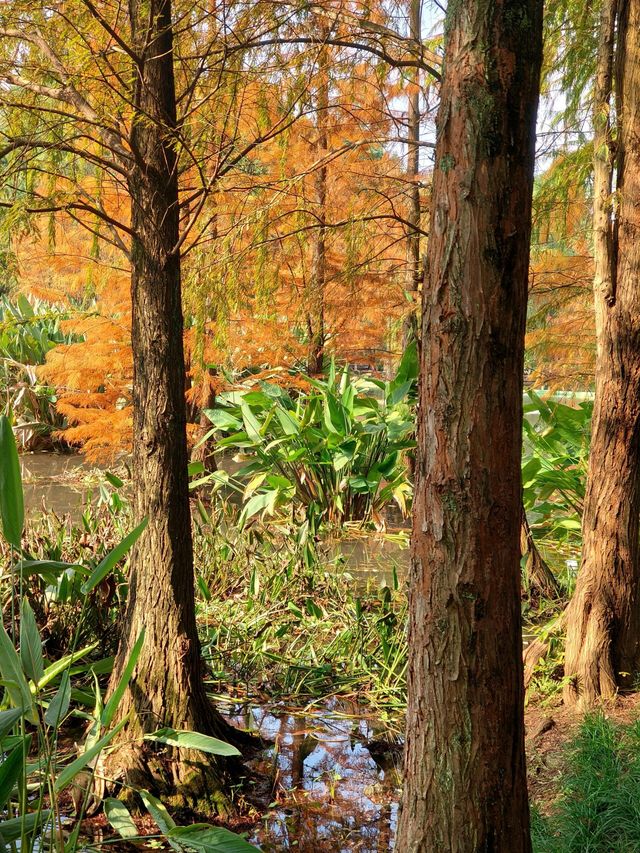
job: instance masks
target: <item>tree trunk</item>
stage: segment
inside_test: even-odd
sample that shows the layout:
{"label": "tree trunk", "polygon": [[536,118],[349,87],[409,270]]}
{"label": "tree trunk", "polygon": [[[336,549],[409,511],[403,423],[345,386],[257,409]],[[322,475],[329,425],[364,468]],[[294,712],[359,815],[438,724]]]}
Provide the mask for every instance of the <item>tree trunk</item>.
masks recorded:
{"label": "tree trunk", "polygon": [[[420,246],[420,231],[421,217],[419,175],[420,171],[420,87],[421,81],[419,69],[415,69],[412,75],[408,100],[407,135],[408,139],[407,152],[408,161],[407,168],[408,193],[409,197],[408,216],[406,289],[411,306],[410,312],[403,318],[402,337],[403,351],[417,336],[417,301],[421,279]],[[421,31],[422,4],[421,0],[410,0],[409,38],[417,45],[422,44]]]}
{"label": "tree trunk", "polygon": [[[639,555],[640,353],[640,243],[638,236],[640,225],[640,68],[640,0],[607,0],[602,11],[595,109],[594,214],[596,332],[597,336],[596,386],[590,458],[583,521],[583,544],[582,561],[574,595],[568,609],[565,673],[570,679],[565,690],[565,701],[586,706],[616,693],[617,688],[631,683],[640,663]],[[617,184],[619,203],[616,223],[613,227],[611,196],[613,176],[612,139],[609,116],[615,51],[618,55],[618,131]]]}
{"label": "tree trunk", "polygon": [[204,438],[213,430],[213,425],[205,413],[205,409],[214,409],[216,400],[216,391],[212,381],[215,374],[213,369],[203,365],[199,411],[199,422],[191,457],[191,462],[201,462],[204,466],[205,472],[214,472],[218,469],[215,454],[215,437]]}
{"label": "tree trunk", "polygon": [[438,851],[513,853],[531,850],[524,747],[524,702],[520,605],[521,439],[524,344],[536,112],[541,58],[542,0],[470,0],[449,4],[438,129],[427,281],[423,296],[421,375],[418,423],[418,446],[410,586],[408,700],[404,788],[396,849],[405,853],[434,853]]}
{"label": "tree trunk", "polygon": [[535,588],[541,596],[550,599],[556,599],[561,597],[562,591],[556,578],[537,548],[526,514],[524,507],[521,507],[521,550],[522,556],[527,558],[525,570],[530,588]]}
{"label": "tree trunk", "polygon": [[117,711],[119,720],[130,715],[117,748],[109,757],[107,773],[135,785],[149,786],[150,778],[160,790],[174,790],[176,802],[208,800],[213,810],[226,811],[228,803],[224,790],[224,765],[200,754],[183,750],[170,757],[170,775],[165,762],[161,769],[158,755],[143,749],[142,735],[163,726],[193,730],[228,738],[235,732],[219,715],[206,697],[195,615],[193,559],[187,469],[186,417],[184,387],[185,371],[179,254],[176,250],[179,231],[177,159],[171,136],[177,121],[173,70],[171,0],[151,0],[151,5],[132,0],[130,8],[133,40],[143,59],[136,78],[134,101],[137,112],[132,128],[131,145],[137,161],[128,181],[132,202],[132,343],[134,362],[133,506],[136,519],[148,517],[148,525],[132,553],[124,629],[110,685],[112,691],[117,683],[137,638],[144,627],[144,645],[129,688]]}
{"label": "tree trunk", "polygon": [[[312,231],[312,250],[309,295],[308,326],[309,342],[308,371],[310,375],[322,374],[323,370],[326,338],[325,323],[326,253],[327,165],[323,165],[316,169],[313,176],[314,198],[314,216],[318,224]],[[329,81],[326,50],[322,50],[320,54],[319,85],[317,97],[316,159],[320,160],[328,154],[328,143],[327,128],[329,99]]]}

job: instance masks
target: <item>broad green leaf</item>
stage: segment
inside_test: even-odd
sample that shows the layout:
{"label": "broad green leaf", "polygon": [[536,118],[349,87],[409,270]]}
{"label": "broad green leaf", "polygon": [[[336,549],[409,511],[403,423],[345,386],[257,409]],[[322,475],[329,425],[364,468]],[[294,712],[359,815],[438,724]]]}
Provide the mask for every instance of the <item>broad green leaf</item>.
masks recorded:
{"label": "broad green leaf", "polygon": [[28,814],[23,816],[0,822],[0,838],[6,844],[12,843],[20,839],[23,831],[30,833],[37,827],[44,826],[50,819],[52,813],[49,809],[44,811]]}
{"label": "broad green leaf", "polygon": [[0,808],[4,809],[6,804],[10,798],[15,785],[22,773],[31,744],[32,736],[29,734],[24,737],[21,744],[15,747],[3,760],[0,764]]}
{"label": "broad green leaf", "polygon": [[50,560],[23,560],[16,564],[15,571],[23,577],[34,574],[40,575],[47,583],[52,584],[56,583],[62,574],[69,569],[85,574],[89,574],[88,569],[82,565]]}
{"label": "broad green leaf", "polygon": [[143,628],[134,645],[119,682],[107,703],[102,713],[101,722],[104,727],[108,727],[126,690],[138,660],[144,641],[145,630]]}
{"label": "broad green leaf", "polygon": [[23,714],[21,708],[11,708],[11,709],[0,711],[0,739],[5,737],[5,736],[15,725],[19,721]]}
{"label": "broad green leaf", "polygon": [[388,405],[393,406],[402,401],[407,395],[415,383],[411,380],[406,381],[392,388],[388,397]]}
{"label": "broad green leaf", "polygon": [[6,540],[16,548],[20,550],[22,530],[24,523],[24,504],[20,466],[15,439],[10,421],[5,415],[0,415],[0,515],[2,522],[3,534]]}
{"label": "broad green leaf", "polygon": [[59,792],[72,782],[76,775],[94,759],[110,742],[123,727],[127,721],[126,717],[89,749],[84,752],[76,759],[62,770],[55,781],[54,788],[55,792]]}
{"label": "broad green leaf", "polygon": [[242,426],[242,420],[229,412],[222,409],[204,409],[203,412],[215,427],[224,431],[239,431]]}
{"label": "broad green leaf", "polygon": [[197,750],[210,754],[233,757],[241,756],[239,750],[230,744],[216,738],[199,733],[185,730],[181,731],[166,727],[151,734],[144,735],[145,740],[167,744],[174,747]]}
{"label": "broad green leaf", "polygon": [[37,683],[44,676],[44,663],[41,640],[33,610],[25,597],[22,602],[20,622],[20,657],[23,670],[27,677]]}
{"label": "broad green leaf", "polygon": [[215,827],[204,824],[195,824],[188,826],[173,828],[168,835],[168,841],[177,840],[189,849],[204,853],[255,853],[260,849],[252,845],[239,835],[221,827]]}
{"label": "broad green leaf", "polygon": [[23,710],[26,719],[35,724],[37,720],[30,688],[23,671],[19,657],[10,638],[3,625],[0,625],[0,674],[13,706]]}
{"label": "broad green leaf", "polygon": [[106,798],[103,803],[104,812],[107,819],[115,831],[124,839],[133,839],[139,837],[139,832],[125,805],[121,801],[114,798]]}
{"label": "broad green leaf", "polygon": [[170,833],[177,828],[175,821],[171,817],[163,803],[147,791],[141,788],[138,792],[145,806],[158,827],[161,833],[166,837],[169,844],[174,850],[181,851],[185,849],[177,840],[170,837]]}
{"label": "broad green leaf", "polygon": [[84,657],[92,651],[99,645],[96,642],[88,646],[62,658],[46,667],[43,676],[37,684],[31,683],[30,688],[32,693],[40,690],[52,683],[59,675],[70,667],[77,661]]}
{"label": "broad green leaf", "polygon": [[300,434],[300,426],[293,414],[280,405],[277,405],[275,410],[276,416],[285,434],[289,436],[294,436]]}
{"label": "broad green leaf", "polygon": [[105,477],[110,484],[116,488],[122,488],[124,485],[124,481],[116,475],[110,472],[106,471],[104,473]]}
{"label": "broad green leaf", "polygon": [[44,717],[45,723],[50,726],[57,728],[69,709],[71,697],[71,688],[69,671],[67,670],[62,673],[61,683],[56,693],[50,703]]}
{"label": "broad green leaf", "polygon": [[100,563],[94,570],[88,580],[82,585],[81,590],[85,595],[92,591],[115,567],[120,560],[124,557],[137,540],[148,524],[148,518],[144,518],[142,522],[121,541]]}
{"label": "broad green leaf", "polygon": [[262,437],[260,433],[260,424],[247,403],[243,400],[240,405],[243,421],[248,437],[255,443],[262,443]]}

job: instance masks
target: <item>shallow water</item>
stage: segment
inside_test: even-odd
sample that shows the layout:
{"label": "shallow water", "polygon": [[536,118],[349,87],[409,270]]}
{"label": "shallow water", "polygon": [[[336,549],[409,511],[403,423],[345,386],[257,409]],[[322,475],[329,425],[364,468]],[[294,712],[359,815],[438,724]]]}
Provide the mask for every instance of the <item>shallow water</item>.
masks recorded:
{"label": "shallow water", "polygon": [[[347,716],[336,708],[312,714],[256,707],[245,715],[234,717],[240,725],[251,728],[274,743],[257,763],[259,769],[273,780],[272,805],[259,828],[250,839],[266,853],[293,850],[302,853],[346,853],[351,850],[360,853],[379,853],[391,850],[396,828],[399,773],[398,762],[399,748],[387,752],[380,746],[381,728],[366,718]],[[366,745],[373,741],[375,760]]]}
{"label": "shallow water", "polygon": [[91,490],[87,490],[79,481],[79,477],[91,469],[80,454],[63,454],[51,452],[37,452],[20,455],[20,461],[26,514],[31,517],[44,509],[63,515],[79,516]]}

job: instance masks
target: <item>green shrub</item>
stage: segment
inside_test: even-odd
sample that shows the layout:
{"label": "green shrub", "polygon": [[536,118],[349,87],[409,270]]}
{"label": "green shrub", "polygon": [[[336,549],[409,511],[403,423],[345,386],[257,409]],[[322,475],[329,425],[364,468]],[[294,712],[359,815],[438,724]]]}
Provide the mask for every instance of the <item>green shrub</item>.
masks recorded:
{"label": "green shrub", "polygon": [[221,472],[214,476],[219,483],[234,484],[242,492],[244,503],[243,522],[257,514],[273,514],[279,509],[301,509],[314,530],[322,524],[377,521],[382,508],[394,500],[405,514],[411,497],[405,454],[413,448],[414,418],[411,405],[415,392],[417,369],[416,345],[408,349],[393,381],[350,377],[347,367],[337,375],[333,364],[325,381],[303,377],[311,390],[297,394],[274,384],[260,383],[259,390],[240,390],[220,394],[215,409],[206,412],[216,429],[228,434],[218,442],[218,451],[236,451],[246,463],[232,479]]}

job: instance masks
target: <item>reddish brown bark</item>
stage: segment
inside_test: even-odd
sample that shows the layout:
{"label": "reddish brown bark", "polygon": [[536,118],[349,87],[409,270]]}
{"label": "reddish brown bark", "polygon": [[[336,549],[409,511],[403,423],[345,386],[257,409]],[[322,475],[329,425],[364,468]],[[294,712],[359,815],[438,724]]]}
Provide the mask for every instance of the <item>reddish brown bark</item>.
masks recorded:
{"label": "reddish brown bark", "polygon": [[531,850],[524,752],[522,645],[520,613],[521,429],[524,334],[526,310],[535,127],[541,57],[542,0],[467,0],[449,3],[428,257],[428,272],[423,301],[421,375],[410,597],[408,704],[404,792],[396,849],[409,853],[443,851],[513,853]]}
{"label": "reddish brown bark", "polygon": [[[325,321],[325,296],[327,272],[326,249],[327,165],[320,165],[313,174],[314,203],[313,214],[317,221],[317,226],[312,232],[312,246],[311,271],[308,292],[308,309],[307,322],[309,341],[308,363],[307,368],[310,375],[320,375],[323,371],[326,338]],[[323,50],[320,55],[320,64],[317,99],[317,132],[315,148],[317,161],[321,161],[328,154],[328,138],[327,129],[329,102],[329,81],[327,52]]]}
{"label": "reddish brown bark", "polygon": [[119,748],[108,757],[108,775],[139,785],[155,785],[174,791],[180,800],[208,798],[214,810],[225,810],[227,803],[223,788],[223,766],[200,755],[178,750],[170,761],[172,771],[159,770],[157,757],[143,749],[142,734],[166,725],[227,737],[233,732],[212,707],[206,695],[195,616],[193,559],[188,486],[180,259],[177,250],[179,227],[177,160],[172,133],[177,123],[172,51],[171,0],[151,0],[151,5],[134,0],[130,4],[132,42],[142,57],[137,73],[134,100],[138,114],[132,126],[131,146],[136,162],[128,178],[132,204],[132,344],[134,360],[134,394],[133,486],[135,518],[148,517],[148,525],[132,554],[123,634],[110,686],[116,685],[137,638],[144,627],[145,642],[130,685],[117,713],[120,720],[130,714]]}
{"label": "reddish brown bark", "polygon": [[[587,706],[601,698],[612,697],[620,686],[630,683],[640,664],[640,573],[639,529],[640,497],[640,291],[637,286],[640,272],[640,67],[640,0],[606,0],[602,12],[596,90],[594,184],[594,239],[596,272],[594,280],[597,342],[596,387],[588,477],[583,518],[583,554],[575,592],[568,609],[565,673],[570,679],[565,690],[565,701]],[[612,218],[612,139],[609,116],[615,52],[618,56],[618,152],[615,166],[619,201],[615,229]]]}
{"label": "reddish brown bark", "polygon": [[[411,84],[408,100],[407,129],[408,146],[407,146],[408,210],[407,256],[406,287],[411,306],[409,313],[403,319],[402,333],[403,351],[417,336],[417,302],[422,275],[420,253],[420,236],[421,214],[419,175],[420,171],[420,91],[421,77],[419,69],[415,69],[412,75]],[[409,36],[416,46],[422,46],[421,24],[422,14],[422,0],[410,0],[409,19]]]}

